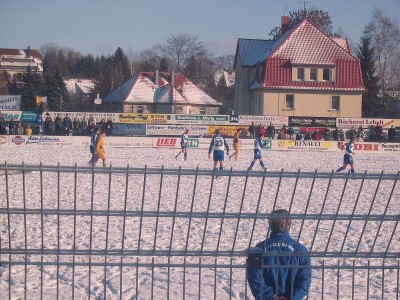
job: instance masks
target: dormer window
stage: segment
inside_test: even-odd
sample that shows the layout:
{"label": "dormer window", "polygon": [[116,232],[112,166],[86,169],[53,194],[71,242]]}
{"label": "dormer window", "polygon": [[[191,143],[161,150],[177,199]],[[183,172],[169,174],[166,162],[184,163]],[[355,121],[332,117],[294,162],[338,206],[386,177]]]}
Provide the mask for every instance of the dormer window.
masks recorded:
{"label": "dormer window", "polygon": [[323,70],[323,80],[326,81],[330,81],[331,69],[325,68]]}

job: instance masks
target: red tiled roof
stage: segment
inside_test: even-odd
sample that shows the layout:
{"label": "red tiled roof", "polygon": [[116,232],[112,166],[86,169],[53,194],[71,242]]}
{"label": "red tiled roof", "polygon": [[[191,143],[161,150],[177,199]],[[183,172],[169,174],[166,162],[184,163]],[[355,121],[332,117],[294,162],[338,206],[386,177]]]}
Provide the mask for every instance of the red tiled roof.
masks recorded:
{"label": "red tiled roof", "polygon": [[[14,56],[22,55],[26,55],[27,49],[16,49],[0,48],[0,56],[9,55],[16,55]],[[42,56],[38,50],[34,49],[29,49],[29,56],[37,57],[41,59],[42,59]]]}
{"label": "red tiled roof", "polygon": [[[340,45],[322,32],[310,22],[305,19],[293,30],[269,56],[264,63],[266,64],[266,69],[264,81],[261,87],[266,88],[285,88],[308,89],[334,90],[365,91],[362,79],[361,69],[359,60],[343,48],[343,43]],[[336,82],[320,82],[292,81],[292,67],[297,65],[302,66],[325,66],[336,67]]]}

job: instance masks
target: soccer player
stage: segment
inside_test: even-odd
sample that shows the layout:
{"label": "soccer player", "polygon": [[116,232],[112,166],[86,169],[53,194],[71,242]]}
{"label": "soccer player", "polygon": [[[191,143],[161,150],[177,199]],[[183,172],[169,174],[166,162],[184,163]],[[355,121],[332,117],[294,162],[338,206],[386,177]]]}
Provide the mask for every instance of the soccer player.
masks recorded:
{"label": "soccer player", "polygon": [[234,135],[233,142],[233,147],[235,151],[232,155],[229,156],[229,160],[230,159],[234,156],[235,157],[235,161],[239,160],[238,159],[239,147],[239,143],[240,135],[243,129],[239,128]]}
{"label": "soccer player", "polygon": [[354,161],[353,157],[354,153],[354,138],[352,137],[351,136],[349,142],[345,144],[346,148],[345,147],[345,152],[343,162],[343,166],[337,169],[336,172],[340,172],[346,169],[349,164],[351,168],[351,173],[353,173],[355,172],[354,167]]}
{"label": "soccer player", "polygon": [[268,170],[267,169],[264,164],[262,157],[261,149],[264,148],[266,148],[265,144],[262,142],[261,137],[263,136],[259,135],[258,135],[256,139],[254,141],[254,157],[249,167],[249,170],[253,170],[252,169],[256,161],[259,160],[260,164],[264,171]]}
{"label": "soccer player", "polygon": [[187,149],[189,144],[188,141],[188,137],[189,129],[186,129],[184,133],[182,134],[181,139],[180,146],[181,144],[181,150],[175,157],[176,160],[182,152],[183,154],[184,152],[184,159],[186,162],[187,156]]}
{"label": "soccer player", "polygon": [[89,160],[89,165],[92,166],[95,159],[95,154],[94,156],[96,146],[97,136],[99,132],[99,129],[97,128],[96,127],[91,136],[90,147],[90,151],[92,155],[90,162]]}
{"label": "soccer player", "polygon": [[229,147],[224,137],[221,136],[219,128],[218,130],[217,128],[215,132],[215,136],[212,140],[210,144],[208,156],[209,160],[211,158],[211,154],[213,151],[214,170],[218,170],[217,165],[219,162],[219,169],[221,172],[224,168],[223,169],[224,157],[224,146],[226,149],[228,157],[229,155]]}
{"label": "soccer player", "polygon": [[97,162],[99,158],[101,158],[103,162],[103,167],[106,167],[106,156],[104,148],[104,141],[103,139],[106,133],[104,132],[106,131],[102,131],[98,136],[96,144],[95,154],[95,158],[93,162],[93,167],[95,167]]}

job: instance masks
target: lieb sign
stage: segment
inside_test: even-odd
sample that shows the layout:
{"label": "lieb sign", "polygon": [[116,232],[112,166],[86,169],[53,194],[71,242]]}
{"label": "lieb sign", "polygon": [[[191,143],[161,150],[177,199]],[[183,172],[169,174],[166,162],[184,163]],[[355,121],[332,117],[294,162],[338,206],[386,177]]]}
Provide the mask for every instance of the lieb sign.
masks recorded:
{"label": "lieb sign", "polygon": [[159,147],[175,147],[177,142],[177,139],[175,138],[159,138],[158,137],[156,146]]}

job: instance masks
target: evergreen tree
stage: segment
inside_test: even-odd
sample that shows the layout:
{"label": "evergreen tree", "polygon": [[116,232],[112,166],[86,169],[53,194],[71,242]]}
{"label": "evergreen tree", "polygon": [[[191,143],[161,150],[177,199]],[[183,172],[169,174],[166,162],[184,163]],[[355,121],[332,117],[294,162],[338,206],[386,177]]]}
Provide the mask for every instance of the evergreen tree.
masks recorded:
{"label": "evergreen tree", "polygon": [[363,35],[360,39],[360,43],[356,52],[361,64],[362,73],[364,84],[367,88],[367,92],[363,95],[362,104],[362,113],[363,117],[380,117],[384,112],[384,106],[382,100],[379,96],[379,79],[376,75],[375,58],[376,60],[375,50],[372,46],[372,37],[368,25],[364,31]]}
{"label": "evergreen tree", "polygon": [[27,71],[23,74],[21,83],[17,93],[21,95],[21,110],[34,111],[37,109],[36,104],[36,96],[42,96],[43,86],[42,77],[36,72],[32,72],[31,68],[28,65]]}
{"label": "evergreen tree", "polygon": [[64,82],[59,71],[55,70],[54,72],[46,74],[44,80],[44,93],[47,97],[48,105],[49,110],[54,111],[65,111],[69,109],[68,105],[69,103],[69,94],[67,90]]}

